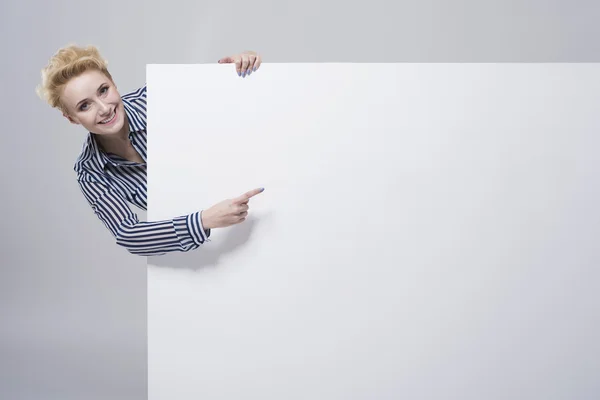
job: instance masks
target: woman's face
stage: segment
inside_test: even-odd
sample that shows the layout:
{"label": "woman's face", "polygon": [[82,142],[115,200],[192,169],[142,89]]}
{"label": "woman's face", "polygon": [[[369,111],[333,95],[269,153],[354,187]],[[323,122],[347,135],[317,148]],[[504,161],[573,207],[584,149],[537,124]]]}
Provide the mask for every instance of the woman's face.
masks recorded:
{"label": "woman's face", "polygon": [[61,98],[63,104],[66,110],[63,114],[70,122],[82,125],[86,130],[99,135],[118,135],[124,127],[125,120],[124,109],[121,98],[114,83],[101,71],[89,70],[77,77],[71,79],[65,86]]}

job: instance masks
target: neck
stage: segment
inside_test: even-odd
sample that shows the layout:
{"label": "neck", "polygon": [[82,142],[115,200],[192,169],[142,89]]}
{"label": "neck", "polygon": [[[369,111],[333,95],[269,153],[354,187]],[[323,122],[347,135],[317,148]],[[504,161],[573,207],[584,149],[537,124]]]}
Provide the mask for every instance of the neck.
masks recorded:
{"label": "neck", "polygon": [[124,147],[129,145],[129,126],[127,118],[126,118],[122,128],[117,134],[113,135],[95,135],[97,143],[106,151],[113,152],[112,149],[120,149]]}

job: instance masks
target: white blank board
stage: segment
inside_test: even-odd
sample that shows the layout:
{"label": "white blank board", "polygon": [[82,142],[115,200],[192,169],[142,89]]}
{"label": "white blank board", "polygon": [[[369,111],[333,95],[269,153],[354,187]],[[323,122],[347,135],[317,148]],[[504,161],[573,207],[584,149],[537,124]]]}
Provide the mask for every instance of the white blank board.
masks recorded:
{"label": "white blank board", "polygon": [[239,79],[231,65],[148,65],[149,220],[161,220],[197,211],[256,187],[267,189],[250,202],[250,219],[239,226],[214,230],[210,242],[196,251],[148,258],[148,358],[149,399],[222,399],[226,400],[365,399],[591,399],[600,397],[600,294],[599,128],[600,70],[596,64],[264,64],[256,74]]}

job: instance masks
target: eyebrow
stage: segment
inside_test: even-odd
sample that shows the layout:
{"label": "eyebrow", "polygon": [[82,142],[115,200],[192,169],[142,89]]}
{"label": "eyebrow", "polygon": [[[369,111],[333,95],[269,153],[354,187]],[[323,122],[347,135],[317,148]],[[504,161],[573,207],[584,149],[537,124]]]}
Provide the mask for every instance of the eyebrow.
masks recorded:
{"label": "eyebrow", "polygon": [[[76,104],[75,108],[79,108],[80,104],[88,100],[88,98],[86,98],[80,101]],[[108,83],[106,82],[104,82],[98,87],[97,92],[99,92],[102,87]]]}

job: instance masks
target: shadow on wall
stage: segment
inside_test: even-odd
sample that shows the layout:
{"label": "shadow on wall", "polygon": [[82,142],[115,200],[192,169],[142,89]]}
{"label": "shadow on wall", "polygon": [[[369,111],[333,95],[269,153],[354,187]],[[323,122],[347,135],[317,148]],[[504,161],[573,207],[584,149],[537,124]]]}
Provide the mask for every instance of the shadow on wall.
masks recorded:
{"label": "shadow on wall", "polygon": [[241,224],[226,228],[226,233],[218,238],[201,246],[197,249],[186,252],[176,252],[170,253],[160,256],[154,256],[148,257],[148,263],[155,266],[182,269],[180,268],[190,269],[195,271],[206,268],[215,268],[219,266],[219,261],[221,257],[238,251],[246,245],[259,222],[257,219],[250,217]]}

